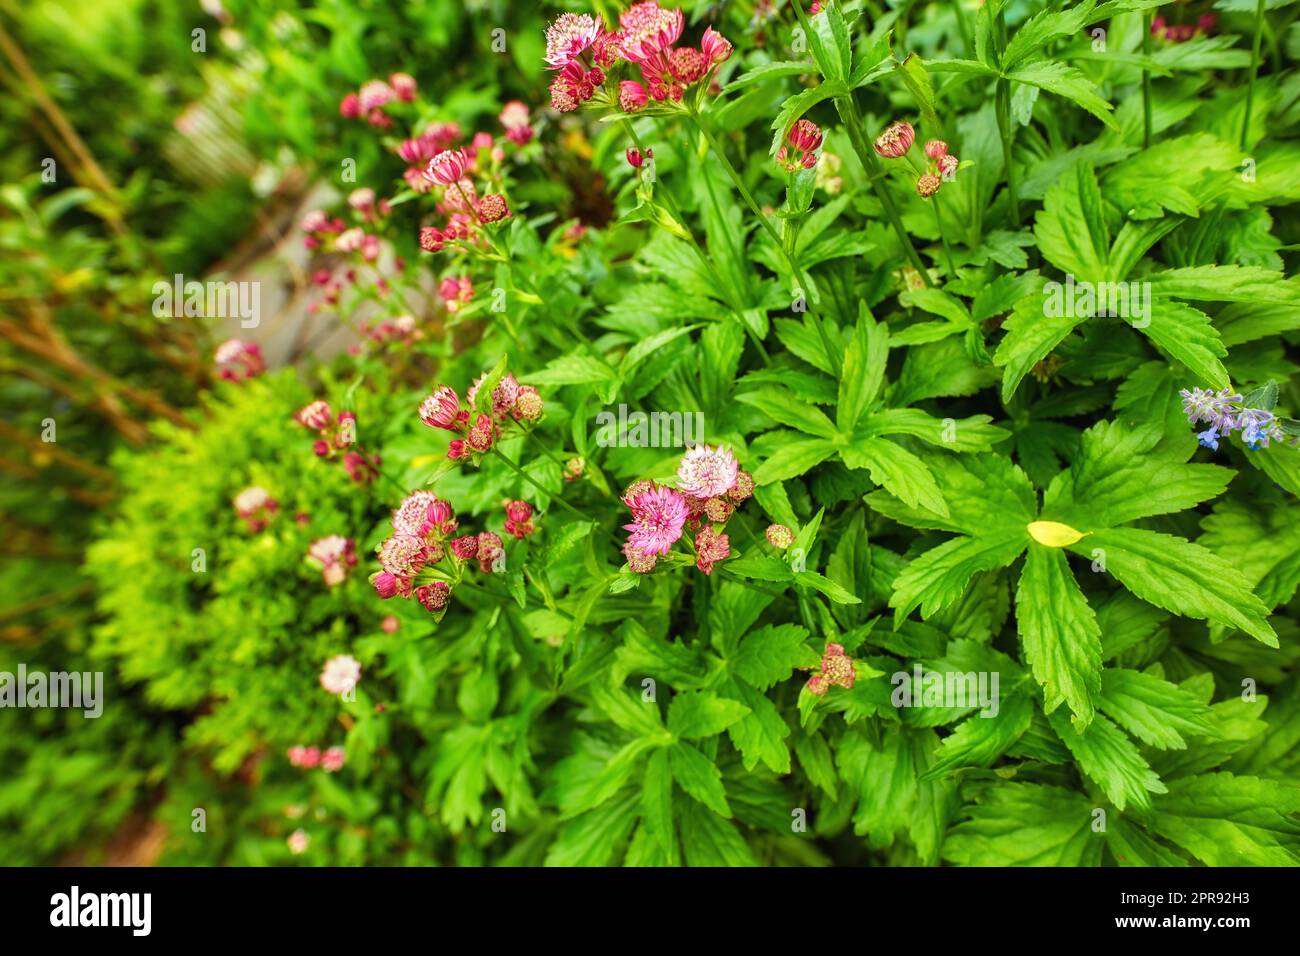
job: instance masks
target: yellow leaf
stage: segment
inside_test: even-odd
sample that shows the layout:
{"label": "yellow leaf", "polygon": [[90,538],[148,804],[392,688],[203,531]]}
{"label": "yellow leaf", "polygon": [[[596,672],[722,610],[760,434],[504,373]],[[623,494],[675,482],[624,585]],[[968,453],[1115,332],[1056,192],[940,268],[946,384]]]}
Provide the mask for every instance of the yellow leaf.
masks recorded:
{"label": "yellow leaf", "polygon": [[1036,542],[1049,547],[1058,548],[1066,547],[1082,539],[1086,535],[1065,524],[1051,521],[1035,521],[1027,524],[1027,531]]}

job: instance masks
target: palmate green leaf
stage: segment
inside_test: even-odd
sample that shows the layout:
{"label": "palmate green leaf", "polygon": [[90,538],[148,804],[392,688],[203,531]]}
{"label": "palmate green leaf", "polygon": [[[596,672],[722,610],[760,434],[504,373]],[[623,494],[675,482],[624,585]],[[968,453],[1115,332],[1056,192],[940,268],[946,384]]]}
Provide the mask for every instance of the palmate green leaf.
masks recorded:
{"label": "palmate green leaf", "polygon": [[788,679],[796,667],[816,666],[820,656],[806,644],[809,633],[804,626],[788,624],[769,625],[752,632],[743,638],[731,662],[732,671],[759,690],[765,690]]}
{"label": "palmate green leaf", "polygon": [[1047,716],[1052,729],[1071,752],[1079,766],[1102,790],[1120,811],[1131,805],[1142,813],[1151,809],[1151,793],[1162,794],[1167,792],[1166,787],[1144,759],[1134,743],[1103,715],[1097,714],[1084,732],[1080,732],[1060,710]]}
{"label": "palmate green leaf", "polygon": [[1034,231],[1042,256],[1063,272],[1074,276],[1077,281],[1101,282],[1110,279],[1108,264],[1111,242],[1104,214],[1102,197],[1093,168],[1088,162],[1078,162],[1061,176],[1046,192],[1043,208],[1036,217]]}
{"label": "palmate green leaf", "polygon": [[908,829],[916,799],[917,785],[912,752],[907,735],[901,728],[891,727],[884,731],[879,749],[858,731],[852,730],[843,736],[836,751],[836,762],[845,785],[858,796],[858,804],[853,816],[855,834],[868,836],[870,846],[878,848],[891,846],[898,832]]}
{"label": "palmate green leaf", "polygon": [[1168,867],[1184,867],[1189,865],[1187,860],[1155,839],[1143,829],[1121,816],[1109,820],[1106,832],[1107,845],[1119,866]]}
{"label": "palmate green leaf", "polygon": [[956,726],[953,733],[944,738],[937,752],[937,758],[921,775],[922,780],[943,776],[965,768],[988,768],[1012,746],[1029,729],[1035,708],[1029,698],[1021,694],[1012,694],[1002,699],[998,715],[991,717],[974,714]]}
{"label": "palmate green leaf", "polygon": [[[1118,422],[1101,421],[1083,433],[1079,453],[1071,467],[1054,478],[1044,496],[1043,517],[1086,531],[1115,526],[1142,518],[1181,511],[1222,494],[1236,472],[1213,464],[1192,464],[1152,452],[1163,436],[1161,428],[1146,425],[1131,429]],[[1189,456],[1195,447],[1189,434],[1184,442]]]}
{"label": "palmate green leaf", "polygon": [[836,454],[840,450],[837,445],[825,439],[807,439],[798,437],[797,433],[789,432],[790,440],[779,448],[754,470],[753,477],[757,485],[764,485],[797,477]]}
{"label": "palmate green leaf", "polygon": [[655,841],[669,865],[677,865],[678,853],[674,825],[673,802],[673,780],[670,769],[668,753],[664,748],[652,753],[646,764],[642,778],[642,788],[640,808],[642,825],[651,840]]}
{"label": "palmate green leaf", "polygon": [[1216,503],[1212,514],[1201,521],[1204,532],[1196,541],[1234,565],[1266,606],[1272,608],[1290,601],[1300,583],[1300,510],[1288,506],[1280,496],[1269,496],[1262,502],[1226,498]]}
{"label": "palmate green leaf", "polygon": [[1100,120],[1111,129],[1118,130],[1119,126],[1112,115],[1113,107],[1104,97],[1099,89],[1082,71],[1057,61],[1043,60],[1023,66],[1009,73],[1007,78],[1014,82],[1030,85],[1070,100]]}
{"label": "palmate green leaf", "polygon": [[1221,360],[1228,353],[1209,317],[1191,306],[1163,298],[1155,298],[1152,302],[1148,326],[1136,326],[1157,346],[1175,360],[1186,366],[1206,386],[1216,389],[1226,388],[1229,384],[1229,375]]}
{"label": "palmate green leaf", "polygon": [[1046,10],[1033,15],[1012,33],[1003,53],[1002,68],[1010,72],[1055,41],[1076,35],[1090,22],[1095,5],[1094,0],[1086,0],[1063,11]]}
{"label": "palmate green leaf", "polygon": [[[529,373],[529,382],[539,385],[573,385],[606,383],[616,380],[618,374],[603,361],[592,357],[573,354],[562,356],[553,360],[543,369]],[[479,390],[479,395],[491,395],[491,390],[484,387]]]}
{"label": "palmate green leaf", "polygon": [[742,680],[730,680],[719,689],[733,697],[750,711],[743,718],[727,728],[728,735],[740,754],[746,770],[751,771],[761,762],[774,772],[780,774],[789,773],[791,767],[789,749],[786,740],[790,733],[789,727],[774,703],[761,692]]}
{"label": "palmate green leaf", "polygon": [[1268,610],[1252,591],[1248,582],[1238,570],[1208,549],[1173,535],[1133,528],[1115,528],[1094,533],[1071,547],[1075,552],[1091,556],[1096,548],[1102,551],[1107,572],[1142,600],[1183,616],[1212,621],[1243,631],[1271,647],[1279,647],[1277,636],[1267,621]]}
{"label": "palmate green leaf", "polygon": [[924,619],[958,601],[976,573],[1006,566],[1013,562],[1025,548],[1029,539],[1023,528],[995,528],[989,534],[972,537],[956,537],[912,560],[903,572],[894,580],[890,606],[895,608],[895,622],[899,622],[919,606]]}
{"label": "palmate green leaf", "polygon": [[1150,829],[1184,849],[1208,866],[1300,866],[1300,825],[1295,818],[1300,809],[1300,788],[1293,783],[1222,773],[1214,773],[1171,781],[1168,794],[1157,802]]}
{"label": "palmate green leaf", "polygon": [[720,772],[714,764],[691,744],[679,742],[668,748],[669,762],[673,776],[683,791],[708,808],[725,817],[731,817],[731,811],[727,803]]}
{"label": "palmate green leaf", "polygon": [[967,819],[950,830],[941,850],[945,859],[964,866],[1096,866],[1101,860],[1102,842],[1100,836],[1092,831],[1094,803],[1082,793],[1045,785],[1007,782],[985,788],[979,793],[976,803],[963,809]]}
{"label": "palmate green leaf", "polygon": [[637,794],[631,793],[613,799],[578,817],[561,824],[556,835],[547,852],[545,865],[559,867],[590,866],[605,866],[610,863],[617,849],[627,838],[637,820]]}
{"label": "palmate green leaf", "polygon": [[1025,657],[1044,692],[1044,710],[1050,714],[1064,701],[1084,728],[1092,720],[1101,685],[1101,655],[1100,632],[1095,615],[1074,578],[1064,554],[1057,549],[1031,542],[1015,596],[1016,619]]}
{"label": "palmate green leaf", "polygon": [[[1209,190],[1199,186],[1205,174],[1211,172],[1226,173],[1239,168],[1240,150],[1220,137],[1202,132],[1161,140],[1113,167],[1104,178],[1106,193],[1118,207],[1134,218],[1147,219],[1159,217],[1166,210],[1188,216],[1197,216],[1203,203],[1213,198]],[[1180,171],[1176,177],[1168,175],[1171,168]]]}
{"label": "palmate green leaf", "polygon": [[904,434],[919,438],[930,444],[957,452],[987,451],[1011,435],[1008,431],[991,424],[991,416],[977,415],[961,419],[939,419],[917,409],[884,409],[869,415],[862,429],[862,434],[867,437]]}
{"label": "palmate green leaf", "polygon": [[855,438],[851,443],[838,449],[847,467],[856,469],[867,468],[872,481],[880,485],[911,508],[922,507],[940,516],[946,516],[949,510],[929,470],[920,458],[893,442],[883,438]]}
{"label": "palmate green leaf", "polygon": [[758,863],[749,845],[734,825],[716,813],[703,806],[691,804],[682,810],[679,820],[682,842],[687,865],[694,867],[756,867]]}
{"label": "palmate green leaf", "polygon": [[678,738],[691,739],[717,735],[749,713],[749,709],[736,701],[727,699],[708,692],[699,691],[687,693],[680,693],[674,696],[669,706],[667,724],[668,730]]}
{"label": "palmate green leaf", "polygon": [[875,322],[866,307],[862,302],[853,335],[846,347],[839,385],[835,424],[843,435],[852,435],[859,420],[879,395],[883,383],[889,348],[889,328]]}
{"label": "palmate green leaf", "polygon": [[1126,730],[1145,743],[1161,749],[1186,749],[1187,743],[1182,735],[1216,736],[1216,728],[1210,717],[1210,708],[1188,692],[1176,685],[1151,674],[1120,668],[1108,668],[1103,673],[1099,708]]}
{"label": "palmate green leaf", "polygon": [[937,747],[937,736],[933,730],[914,730],[907,734],[912,750],[913,766],[917,774],[916,799],[912,809],[909,834],[922,864],[928,866],[938,865],[940,851],[946,831],[960,803],[955,783],[940,777],[927,777],[926,772],[932,764]]}
{"label": "palmate green leaf", "polygon": [[1280,272],[1254,266],[1226,265],[1205,265],[1154,272],[1145,279],[1151,283],[1154,295],[1201,301],[1287,304],[1300,302],[1300,279],[1286,277]]}
{"label": "palmate green leaf", "polygon": [[757,408],[776,422],[824,439],[833,439],[838,433],[833,422],[816,407],[802,402],[786,389],[781,387],[767,387],[754,392],[749,392],[737,395],[737,400]]}
{"label": "palmate green leaf", "polygon": [[1037,515],[1037,502],[1035,492],[1024,472],[1007,457],[995,454],[971,456],[932,455],[927,456],[927,464],[949,507],[949,512],[943,515],[907,504],[884,492],[873,492],[863,499],[872,509],[905,525],[917,528],[944,530],[975,536],[1000,528],[1023,530]]}
{"label": "palmate green leaf", "polygon": [[812,29],[808,39],[814,59],[826,80],[844,83],[849,79],[852,66],[852,40],[848,24],[838,4],[827,4],[823,10],[809,21]]}
{"label": "palmate green leaf", "polygon": [[1001,396],[1004,403],[1010,400],[1026,374],[1077,327],[1087,320],[1088,316],[1070,315],[1047,316],[1046,296],[1041,292],[1021,300],[1003,324],[1006,334],[993,356],[994,364],[1004,367]]}

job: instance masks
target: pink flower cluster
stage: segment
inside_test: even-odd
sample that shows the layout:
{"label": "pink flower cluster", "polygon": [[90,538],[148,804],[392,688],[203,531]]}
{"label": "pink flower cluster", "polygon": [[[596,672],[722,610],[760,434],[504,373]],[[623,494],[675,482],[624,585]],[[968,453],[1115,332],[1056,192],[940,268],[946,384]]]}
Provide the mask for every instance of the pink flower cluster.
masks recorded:
{"label": "pink flower cluster", "polygon": [[1196,24],[1186,24],[1180,25],[1168,24],[1164,16],[1157,16],[1152,19],[1151,26],[1151,32],[1153,36],[1171,42],[1185,42],[1192,39],[1199,34],[1208,34],[1214,30],[1217,25],[1217,15],[1213,13],[1207,13],[1199,16]]}
{"label": "pink flower cluster", "polygon": [[220,379],[234,382],[245,381],[261,374],[267,369],[258,344],[236,339],[230,339],[220,344],[215,353],[215,362]]}
{"label": "pink flower cluster", "polygon": [[328,773],[335,773],[345,765],[346,753],[342,746],[333,746],[323,751],[318,746],[307,746],[297,745],[289,748],[287,754],[289,761],[292,766],[304,769],[314,769],[318,767]]}
{"label": "pink flower cluster", "polygon": [[810,169],[817,165],[818,157],[817,151],[823,140],[822,130],[809,120],[802,118],[795,122],[786,134],[785,141],[777,152],[776,160],[787,172],[794,172],[800,169]]}
{"label": "pink flower cluster", "polygon": [[806,684],[806,689],[811,693],[818,696],[824,696],[833,685],[852,690],[856,680],[856,664],[846,653],[842,645],[835,643],[827,643],[820,665]]}
{"label": "pink flower cluster", "polygon": [[317,540],[310,545],[307,556],[308,562],[320,570],[325,584],[330,587],[336,587],[345,580],[348,572],[357,562],[353,540],[339,535],[331,535]]}
{"label": "pink flower cluster", "polygon": [[479,413],[471,424],[470,419],[479,390],[488,374],[481,375],[471,386],[466,397],[467,408],[462,408],[458,393],[448,385],[441,385],[421,403],[419,413],[421,420],[430,427],[447,430],[458,436],[449,444],[448,457],[454,460],[469,458],[488,452],[511,422],[534,422],[542,416],[544,404],[537,390],[531,386],[521,385],[507,371],[494,388],[491,395],[491,414]]}
{"label": "pink flower cluster", "polygon": [[339,114],[346,119],[364,119],[373,126],[383,129],[391,128],[392,120],[383,108],[393,103],[409,103],[415,100],[418,90],[417,82],[409,74],[398,72],[390,75],[387,80],[371,80],[364,84],[359,91],[345,95],[339,105]]}
{"label": "pink flower cluster", "polygon": [[[437,498],[432,492],[418,490],[408,495],[393,512],[391,522],[394,533],[376,548],[381,569],[370,580],[380,599],[415,597],[428,611],[440,618],[448,605],[453,582],[460,580],[468,563],[477,561],[481,573],[492,573],[504,552],[500,536],[491,532],[455,536],[459,524],[450,503]],[[531,505],[527,515],[515,510],[514,518],[522,517],[531,533]],[[511,508],[507,506],[508,531],[511,527]],[[516,521],[515,530],[523,528]]]}
{"label": "pink flower cluster", "polygon": [[535,529],[533,520],[534,510],[532,504],[521,500],[511,500],[506,502],[504,506],[506,514],[505,529],[507,533],[520,540],[532,534]]}
{"label": "pink flower cluster", "polygon": [[337,655],[326,662],[320,676],[321,686],[330,693],[341,696],[353,691],[359,683],[362,668],[359,662],[350,655]]}
{"label": "pink flower cluster", "polygon": [[439,295],[442,299],[448,312],[453,313],[457,311],[465,304],[473,300],[474,288],[471,279],[467,276],[443,278],[439,286]]}
{"label": "pink flower cluster", "polygon": [[256,533],[264,529],[278,509],[278,502],[261,486],[252,486],[241,491],[232,501],[240,518],[244,520],[250,533]]}
{"label": "pink flower cluster", "polygon": [[560,112],[571,112],[592,98],[607,79],[609,72],[625,61],[639,68],[641,80],[623,79],[618,84],[618,99],[621,110],[633,113],[644,107],[649,99],[681,101],[687,87],[710,76],[714,68],[730,57],[733,45],[709,26],[697,47],[677,46],[684,28],[684,13],[679,9],[664,9],[654,0],[634,4],[620,15],[618,31],[610,31],[600,20],[587,14],[565,13],[547,27],[546,63],[557,72],[550,86],[551,105]]}
{"label": "pink flower cluster", "polygon": [[339,457],[351,480],[358,483],[367,483],[377,477],[381,461],[378,455],[368,455],[363,447],[356,441],[356,413],[349,411],[338,412],[336,421],[328,403],[322,400],[316,400],[299,410],[294,417],[299,424],[308,429],[317,432],[317,438],[313,444],[313,450],[317,457],[332,460]]}
{"label": "pink flower cluster", "polygon": [[[944,182],[953,180],[960,165],[959,159],[948,151],[947,143],[939,140],[932,140],[925,143],[924,151],[929,162],[919,176],[916,185],[917,194],[924,198],[930,198],[938,192]],[[875,141],[874,148],[879,155],[888,159],[901,158],[908,153],[915,140],[915,132],[911,124],[905,121],[897,121],[889,125]]]}
{"label": "pink flower cluster", "polygon": [[722,531],[738,505],[753,495],[753,477],[741,470],[730,451],[721,447],[697,446],[687,451],[679,463],[675,489],[644,479],[634,482],[621,498],[631,512],[632,521],[623,527],[631,533],[623,549],[629,568],[636,573],[648,573],[655,568],[658,558],[668,554],[687,529],[696,532],[693,545],[697,569],[710,575],[714,565],[730,556],[729,536]]}

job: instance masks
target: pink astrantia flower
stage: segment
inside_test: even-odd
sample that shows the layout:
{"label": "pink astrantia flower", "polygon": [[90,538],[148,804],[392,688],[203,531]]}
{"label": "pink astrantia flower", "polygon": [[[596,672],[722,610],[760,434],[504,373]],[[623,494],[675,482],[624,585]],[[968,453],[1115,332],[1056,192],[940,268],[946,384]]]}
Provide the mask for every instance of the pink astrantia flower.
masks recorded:
{"label": "pink astrantia flower", "polygon": [[424,608],[432,613],[436,613],[446,608],[448,603],[451,590],[446,582],[436,581],[415,589],[415,597]]}
{"label": "pink astrantia flower", "polygon": [[913,144],[915,137],[915,132],[911,124],[904,121],[896,121],[886,128],[875,141],[874,148],[879,155],[885,158],[898,158],[906,154]]}
{"label": "pink astrantia flower", "polygon": [[452,150],[448,149],[437,154],[430,160],[425,172],[425,177],[435,184],[447,186],[458,182],[463,177],[465,170],[469,163],[467,154],[461,149]]}
{"label": "pink astrantia flower", "polygon": [[219,345],[214,356],[219,376],[224,380],[237,382],[252,378],[264,372],[266,367],[262,357],[260,347],[255,343],[246,342],[238,339],[230,339]]}
{"label": "pink astrantia flower", "polygon": [[429,557],[425,542],[414,534],[398,533],[385,540],[378,548],[379,561],[384,570],[397,577],[412,577],[423,567]]}
{"label": "pink astrantia flower", "polygon": [[408,495],[393,513],[391,522],[394,530],[400,534],[418,535],[428,516],[430,506],[439,500],[431,491],[417,490]]}
{"label": "pink astrantia flower", "polygon": [[299,828],[292,833],[287,839],[287,845],[291,853],[295,855],[300,855],[306,852],[310,844],[310,838],[304,829]]}
{"label": "pink astrantia flower", "polygon": [[345,764],[346,753],[343,747],[338,746],[334,746],[327,749],[321,757],[321,768],[330,773],[337,772]]}
{"label": "pink astrantia flower", "polygon": [[695,541],[697,556],[696,567],[706,575],[711,574],[714,564],[727,558],[730,553],[729,537],[724,533],[716,532],[712,525],[706,525],[697,535]]}
{"label": "pink astrantia flower", "polygon": [[355,688],[359,681],[361,674],[361,665],[356,659],[349,655],[338,655],[328,660],[325,665],[320,676],[320,683],[323,688],[332,694],[341,695]]}
{"label": "pink astrantia flower", "polygon": [[389,84],[398,99],[404,102],[413,102],[418,91],[417,81],[410,74],[400,72],[392,74],[389,78]]}
{"label": "pink astrantia flower", "polygon": [[328,586],[333,587],[343,582],[350,567],[356,564],[356,555],[352,539],[337,535],[331,535],[313,542],[308,550],[308,557],[321,568],[323,579]]}
{"label": "pink astrantia flower", "polygon": [[710,26],[705,32],[700,43],[700,49],[703,55],[713,64],[720,64],[729,58],[733,50],[732,44],[723,36]]}
{"label": "pink astrantia flower", "polygon": [[601,27],[597,20],[588,14],[565,13],[555,20],[546,30],[546,49],[545,60],[552,68],[559,69],[576,60],[580,55],[594,44],[601,32]]}
{"label": "pink astrantia flower", "polygon": [[247,518],[265,510],[274,511],[277,507],[277,503],[265,489],[259,486],[252,486],[242,491],[234,498],[233,503],[240,517]]}
{"label": "pink astrantia flower", "polygon": [[644,108],[647,102],[647,96],[645,88],[641,83],[631,80],[620,81],[619,92],[619,98],[620,108],[626,113],[634,113]]}
{"label": "pink astrantia flower", "polygon": [[397,94],[388,84],[380,80],[373,80],[363,85],[358,94],[360,111],[365,113],[382,106],[396,98]]}
{"label": "pink astrantia flower", "polygon": [[687,503],[678,491],[664,486],[648,483],[650,487],[630,490],[625,500],[632,512],[632,522],[623,527],[631,533],[628,546],[644,555],[666,555],[681,535],[688,513]]}
{"label": "pink astrantia flower", "polygon": [[791,529],[784,525],[780,524],[772,524],[765,530],[765,536],[769,544],[778,549],[783,550],[787,548],[793,543],[794,537]]}
{"label": "pink astrantia flower", "polygon": [[705,445],[690,448],[681,460],[677,474],[678,489],[682,494],[701,499],[706,499],[726,494],[736,483],[739,469],[737,461],[728,450],[720,446],[715,449]]}
{"label": "pink astrantia flower", "polygon": [[506,515],[505,528],[506,532],[518,539],[522,539],[533,533],[534,527],[532,519],[534,511],[533,507],[530,503],[520,500],[513,500],[506,503],[505,508]]}
{"label": "pink astrantia flower", "polygon": [[[495,418],[504,418],[513,407],[519,395],[520,385],[511,373],[506,372],[492,391],[492,413]],[[467,393],[467,404],[473,407],[480,387],[489,373],[483,373],[471,386]]]}
{"label": "pink astrantia flower", "polygon": [[482,532],[477,537],[477,556],[479,563],[479,570],[483,573],[489,573],[497,570],[494,566],[496,562],[504,553],[500,537],[493,532]]}
{"label": "pink astrantia flower", "polygon": [[828,643],[823,654],[819,670],[806,684],[808,691],[819,696],[826,694],[832,685],[851,690],[856,681],[856,664],[845,652],[843,646],[837,643]]}
{"label": "pink astrantia flower", "polygon": [[320,431],[329,428],[334,422],[334,416],[327,402],[320,400],[312,402],[297,412],[294,417],[297,422],[307,428]]}
{"label": "pink astrantia flower", "polygon": [[460,400],[454,389],[445,385],[439,385],[433,394],[424,399],[419,408],[419,417],[427,426],[453,431],[458,430],[458,418],[460,411]]}
{"label": "pink astrantia flower", "polygon": [[653,0],[646,0],[646,2],[636,3],[620,15],[620,49],[626,59],[639,63],[653,53],[666,51],[680,38],[684,24],[683,10],[664,10]]}

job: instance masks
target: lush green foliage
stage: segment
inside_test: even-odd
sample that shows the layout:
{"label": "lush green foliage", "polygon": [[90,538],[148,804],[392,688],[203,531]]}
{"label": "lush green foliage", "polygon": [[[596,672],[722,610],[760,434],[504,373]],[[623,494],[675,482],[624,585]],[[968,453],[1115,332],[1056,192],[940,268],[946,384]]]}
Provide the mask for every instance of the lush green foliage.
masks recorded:
{"label": "lush green foliage", "polygon": [[[153,425],[154,445],[112,459],[123,492],[87,557],[100,615],[86,656],[111,671],[108,717],[63,780],[59,730],[82,717],[50,717],[8,746],[24,769],[0,789],[0,823],[43,788],[99,796],[92,833],[113,825],[147,784],[172,862],[517,865],[1294,865],[1300,861],[1300,510],[1300,452],[1286,441],[1198,440],[1179,390],[1230,388],[1280,419],[1299,412],[1300,285],[1291,275],[1300,179],[1294,119],[1300,83],[1283,36],[1292,8],[1276,9],[1259,76],[1250,71],[1254,5],[1221,3],[1218,27],[1181,42],[1143,40],[1153,2],[1076,3],[823,4],[819,12],[727,4],[715,25],[736,47],[708,84],[624,115],[615,92],[564,115],[544,109],[541,22],[519,33],[506,85],[533,106],[537,137],[474,186],[507,195],[513,216],[482,228],[485,246],[418,252],[435,201],[407,189],[385,134],[338,122],[333,104],[373,74],[404,66],[445,97],[420,99],[408,121],[487,129],[502,104],[477,93],[469,54],[447,76],[370,55],[356,23],[389,29],[409,15],[332,5],[289,30],[267,97],[249,109],[255,124],[292,101],[291,145],[360,158],[361,182],[393,198],[392,216],[372,229],[412,264],[388,274],[404,300],[363,291],[340,319],[416,311],[422,337],[344,357],[304,378],[288,370],[217,387],[183,425]],[[647,574],[631,569],[622,489],[643,478],[674,485],[683,449],[609,440],[596,416],[619,410],[703,415],[707,445],[728,447],[757,487],[724,521],[730,555],[702,573],[688,535]],[[506,541],[504,564],[478,572],[454,561],[449,608],[432,615],[415,600],[381,600],[369,583],[395,507],[420,488],[453,505],[462,533],[495,532]],[[448,458],[454,430],[425,427],[416,410],[439,383],[464,392],[486,373],[470,415],[486,414],[505,375],[540,391],[545,414],[508,427],[484,454]],[[314,398],[357,413],[357,437],[383,469],[374,482],[352,481],[292,416]],[[957,174],[923,199],[913,163],[872,149],[877,135],[900,118],[962,158]],[[1134,315],[1054,305],[1064,282],[1132,284]],[[305,559],[312,542],[332,533],[354,539],[359,562],[335,588]],[[800,118],[821,130],[817,166],[794,171],[773,162]],[[231,503],[249,485],[266,489],[279,505],[265,528],[249,529]],[[321,687],[321,667],[343,653],[363,666],[354,700]],[[338,772],[291,766],[289,747],[344,747]],[[23,821],[24,862],[58,853],[68,838]],[[420,290],[464,275],[476,292],[449,312]],[[533,504],[536,532],[511,539],[501,503]],[[276,26],[233,3],[256,47]],[[703,2],[687,9],[687,36],[698,38],[715,13]],[[993,700],[952,694],[966,677],[992,683]],[[631,146],[654,149],[653,176],[626,163]],[[443,26],[430,21],[417,42],[445,54]],[[850,680],[809,685],[848,655]],[[789,548],[764,534],[775,523],[792,532]],[[638,75],[617,64],[609,84]]]}

